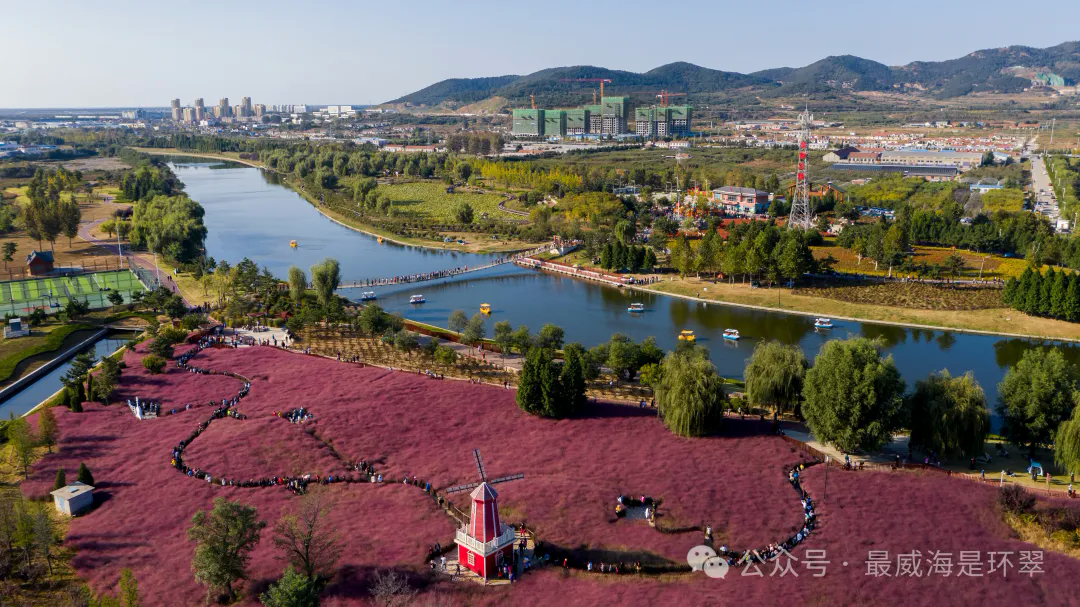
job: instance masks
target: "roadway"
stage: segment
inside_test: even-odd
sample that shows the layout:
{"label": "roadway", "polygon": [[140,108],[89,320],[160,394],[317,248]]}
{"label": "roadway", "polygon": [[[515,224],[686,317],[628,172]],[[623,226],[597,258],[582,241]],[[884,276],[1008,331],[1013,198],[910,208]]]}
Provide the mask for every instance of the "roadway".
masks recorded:
{"label": "roadway", "polygon": [[1032,154],[1032,177],[1034,200],[1034,212],[1047,216],[1054,224],[1060,217],[1060,207],[1051,185],[1051,181],[1046,169],[1045,164],[1041,156]]}

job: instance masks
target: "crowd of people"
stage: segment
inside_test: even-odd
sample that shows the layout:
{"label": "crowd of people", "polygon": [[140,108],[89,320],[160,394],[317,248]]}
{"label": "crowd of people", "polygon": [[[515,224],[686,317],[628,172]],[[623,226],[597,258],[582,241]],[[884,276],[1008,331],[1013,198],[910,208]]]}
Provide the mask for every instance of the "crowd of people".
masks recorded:
{"label": "crowd of people", "polygon": [[274,415],[285,419],[293,423],[299,423],[306,420],[314,419],[314,415],[310,411],[303,407],[299,407],[285,412],[275,411]]}
{"label": "crowd of people", "polygon": [[141,401],[136,395],[134,402],[130,399],[127,400],[127,405],[134,415],[140,420],[150,418],[157,417],[160,415],[161,407],[160,403]]}

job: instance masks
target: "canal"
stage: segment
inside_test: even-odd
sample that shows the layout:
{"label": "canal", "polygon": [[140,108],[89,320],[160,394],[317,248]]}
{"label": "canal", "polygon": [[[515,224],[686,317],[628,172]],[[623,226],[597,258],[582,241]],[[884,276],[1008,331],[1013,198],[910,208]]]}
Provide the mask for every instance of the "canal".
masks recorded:
{"label": "canal", "polygon": [[[55,393],[63,387],[62,378],[71,367],[71,363],[77,353],[73,352],[67,360],[33,382],[0,404],[0,418],[7,419],[11,414],[22,416]],[[115,352],[136,334],[116,333],[104,337],[85,348],[93,353],[96,360]]]}
{"label": "canal", "polygon": [[[856,335],[882,339],[909,386],[933,371],[947,368],[954,376],[971,370],[986,391],[990,404],[996,402],[997,384],[1027,348],[1059,346],[1072,363],[1080,362],[1080,349],[1075,345],[949,331],[909,328],[874,323],[838,321],[832,330],[815,330],[812,317],[695,302],[663,295],[636,293],[509,265],[443,281],[376,288],[379,306],[415,320],[445,326],[451,312],[460,308],[472,316],[484,302],[492,306],[487,335],[491,335],[493,323],[504,319],[516,326],[526,323],[534,332],[547,322],[564,327],[568,340],[594,346],[618,331],[639,340],[652,335],[663,349],[675,348],[680,330],[695,330],[698,343],[708,348],[720,373],[741,378],[746,360],[758,342],[769,339],[799,345],[811,361],[825,341]],[[189,195],[205,207],[208,255],[234,263],[247,256],[283,278],[291,264],[306,269],[326,256],[340,260],[343,280],[390,276],[485,263],[491,256],[454,253],[380,243],[375,239],[330,221],[300,196],[254,168],[228,168],[210,163],[188,164],[173,164]],[[742,339],[735,344],[720,337],[727,328],[739,329]],[[626,309],[631,302],[644,303],[645,313],[631,315]],[[424,294],[426,304],[409,305],[411,294]],[[360,293],[342,289],[342,295],[357,300]],[[288,247],[291,239],[300,241],[297,249]]]}

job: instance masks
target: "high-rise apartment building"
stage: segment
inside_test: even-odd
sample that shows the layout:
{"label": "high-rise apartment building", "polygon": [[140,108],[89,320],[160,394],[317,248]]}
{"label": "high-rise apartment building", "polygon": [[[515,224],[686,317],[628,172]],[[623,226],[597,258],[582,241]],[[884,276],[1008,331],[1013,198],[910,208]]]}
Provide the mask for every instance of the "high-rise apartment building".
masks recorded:
{"label": "high-rise apartment building", "polygon": [[221,109],[221,116],[219,116],[223,118],[231,116],[231,109],[229,105],[229,101],[227,97],[225,98],[221,98],[218,105]]}
{"label": "high-rise apartment building", "polygon": [[195,116],[197,121],[201,121],[206,118],[206,114],[205,110],[204,101],[202,98],[196,98],[195,101]]}
{"label": "high-rise apartment building", "polygon": [[241,106],[242,110],[241,115],[244,117],[249,117],[253,115],[253,110],[250,96],[242,98]]}
{"label": "high-rise apartment building", "polygon": [[180,99],[176,98],[171,101],[171,114],[173,122],[179,122],[182,118]]}

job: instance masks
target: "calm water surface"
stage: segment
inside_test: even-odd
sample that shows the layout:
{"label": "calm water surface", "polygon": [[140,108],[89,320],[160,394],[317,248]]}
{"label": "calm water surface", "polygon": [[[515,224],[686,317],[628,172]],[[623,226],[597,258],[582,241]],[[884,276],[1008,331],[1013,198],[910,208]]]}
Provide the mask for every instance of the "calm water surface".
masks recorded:
{"label": "calm water surface", "polygon": [[[664,349],[674,348],[679,330],[694,330],[699,344],[707,347],[721,374],[741,378],[747,357],[759,341],[773,339],[800,346],[811,360],[826,340],[858,335],[883,339],[909,386],[931,372],[946,368],[955,375],[972,370],[992,403],[996,401],[996,387],[1006,371],[1028,348],[1059,346],[1071,362],[1080,362],[1080,349],[1074,345],[936,330],[911,329],[872,323],[838,321],[832,330],[815,330],[812,317],[752,310],[714,304],[708,305],[667,296],[627,292],[614,288],[512,266],[503,266],[449,280],[375,289],[380,306],[412,319],[445,326],[450,313],[459,308],[472,316],[484,302],[493,306],[487,332],[497,320],[528,325],[534,332],[547,322],[564,327],[569,340],[591,346],[606,340],[617,331],[639,340],[652,335]],[[431,251],[426,249],[385,244],[330,221],[296,193],[267,179],[261,171],[251,168],[212,168],[207,164],[174,165],[189,194],[206,209],[208,254],[234,263],[246,256],[283,277],[291,264],[305,269],[327,256],[340,260],[344,280],[421,272],[484,263],[490,256]],[[738,328],[743,338],[735,344],[720,337],[726,328]],[[646,312],[630,315],[626,309],[631,302],[643,302]],[[428,303],[413,306],[407,302],[411,294],[423,294]],[[346,289],[341,294],[358,300],[359,291]],[[292,238],[301,242],[298,250],[288,248]]]}

